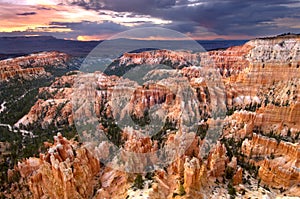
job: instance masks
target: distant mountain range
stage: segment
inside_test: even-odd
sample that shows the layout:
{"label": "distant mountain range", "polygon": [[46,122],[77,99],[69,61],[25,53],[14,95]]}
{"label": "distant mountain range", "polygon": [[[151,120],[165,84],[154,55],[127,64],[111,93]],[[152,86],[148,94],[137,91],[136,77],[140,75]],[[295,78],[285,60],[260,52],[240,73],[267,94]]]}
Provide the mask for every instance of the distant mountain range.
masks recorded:
{"label": "distant mountain range", "polygon": [[[58,51],[66,53],[75,56],[85,56],[93,50],[96,46],[103,41],[82,41],[70,40],[58,39],[54,37],[50,36],[35,36],[33,37],[0,37],[0,59],[2,59],[24,55],[37,52],[46,51]],[[241,45],[248,41],[246,40],[210,40],[212,41],[204,40],[196,41],[203,46],[206,50],[210,50],[227,48],[231,46]],[[131,40],[134,42],[142,42],[135,40]]]}
{"label": "distant mountain range", "polygon": [[67,53],[75,56],[84,55],[88,54],[92,49],[98,45],[102,41],[93,41],[87,42],[68,40],[58,39],[54,37],[50,36],[37,36],[35,37],[0,37],[0,54],[5,55],[14,55],[12,54],[20,55],[38,52],[45,51],[59,51]]}

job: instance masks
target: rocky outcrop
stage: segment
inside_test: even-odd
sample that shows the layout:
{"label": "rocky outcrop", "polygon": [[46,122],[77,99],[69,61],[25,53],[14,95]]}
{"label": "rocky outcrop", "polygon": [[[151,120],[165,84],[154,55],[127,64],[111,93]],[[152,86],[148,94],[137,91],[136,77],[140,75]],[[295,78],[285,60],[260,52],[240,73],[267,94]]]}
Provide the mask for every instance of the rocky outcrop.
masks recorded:
{"label": "rocky outcrop", "polygon": [[33,68],[29,68],[23,69],[19,66],[5,66],[5,68],[1,68],[0,75],[0,81],[3,81],[15,78],[17,78],[29,80],[34,79],[40,77],[45,77],[49,75],[50,74],[46,73],[45,69],[41,67]]}
{"label": "rocky outcrop", "polygon": [[187,194],[187,198],[192,197],[190,198],[202,197],[206,194],[202,193],[207,189],[208,182],[207,177],[207,169],[206,164],[203,164],[199,159],[192,157],[194,158],[187,158],[184,165],[184,181],[183,185]]}
{"label": "rocky outcrop", "polygon": [[106,168],[103,172],[103,174],[100,179],[101,184],[101,188],[99,188],[95,194],[94,198],[98,199],[109,198],[126,198],[127,194],[127,190],[130,189],[130,185],[129,181],[130,181],[127,173],[116,170],[114,170],[110,168]]}
{"label": "rocky outcrop", "polygon": [[33,198],[51,198],[55,199],[60,198],[88,198],[93,195],[94,188],[99,182],[95,179],[101,169],[98,161],[85,147],[78,147],[78,145],[66,139],[59,134],[54,137],[54,145],[50,147],[45,155],[41,154],[40,158],[30,158],[18,163],[17,169],[20,173],[22,178],[26,179],[33,196]]}
{"label": "rocky outcrop", "polygon": [[243,169],[240,167],[239,167],[234,175],[232,181],[233,179],[233,185],[238,185],[242,183],[243,177]]}
{"label": "rocky outcrop", "polygon": [[214,177],[219,177],[223,176],[225,172],[226,166],[229,161],[228,157],[226,155],[226,149],[224,145],[219,142],[218,142],[214,149],[213,148],[208,157],[207,163],[208,175]]}
{"label": "rocky outcrop", "polygon": [[246,139],[242,145],[242,151],[249,159],[253,163],[259,166],[259,170],[258,174],[262,181],[269,186],[279,188],[289,189],[294,185],[300,183],[299,161],[300,155],[300,147],[298,143],[294,144],[282,141],[278,143],[274,138],[270,138],[260,135],[254,134],[251,140]]}
{"label": "rocky outcrop", "polygon": [[125,70],[126,71],[130,70],[132,66],[141,65],[165,65],[169,67],[170,68],[179,69],[184,67],[191,66],[195,63],[198,62],[199,64],[200,57],[196,54],[192,54],[188,52],[176,52],[168,50],[155,50],[153,51],[147,51],[139,53],[124,53],[121,57],[117,59],[108,67],[107,72],[110,73],[117,73],[122,72],[119,74],[123,75]]}
{"label": "rocky outcrop", "polygon": [[[167,119],[174,124],[178,123],[178,119],[182,110],[180,106],[184,105],[189,112],[186,113],[194,116],[186,119],[192,120],[198,117],[207,117],[211,109],[203,110],[199,116],[199,111],[192,111],[198,106],[199,108],[209,104],[207,101],[200,103],[195,103],[192,87],[190,87],[186,79],[176,71],[169,77],[156,83],[158,84],[149,83],[145,85],[137,85],[132,81],[114,76],[109,76],[99,73],[94,78],[97,84],[92,88],[95,100],[95,112],[88,113],[87,117],[93,116],[100,117],[114,117],[117,121],[121,121],[125,118],[131,115],[132,122],[143,119],[148,116],[152,108],[161,107],[161,110],[152,116],[154,121],[160,122]],[[91,93],[89,88],[79,88],[73,85],[82,80],[74,73],[73,75],[67,75],[57,79],[50,87],[40,88],[38,96],[39,98],[35,105],[31,108],[30,112],[18,121],[15,126],[28,126],[38,122],[44,129],[51,125],[57,126],[66,125],[73,125],[73,119],[71,101],[81,100],[83,96],[88,97]],[[190,92],[190,97],[186,99],[182,99],[185,89]],[[203,89],[199,89],[204,99],[207,94]],[[178,75],[177,79],[174,79],[173,75]],[[75,92],[74,98],[70,95]],[[185,100],[183,105],[181,100]],[[181,80],[184,83],[181,85]],[[169,85],[173,85],[171,88]]]}
{"label": "rocky outcrop", "polygon": [[[110,119],[115,118],[121,127],[122,148],[132,152],[145,153],[156,151],[161,147],[177,146],[170,149],[165,160],[175,154],[176,159],[169,165],[154,172],[151,182],[152,188],[145,188],[149,198],[169,198],[173,197],[200,198],[210,193],[209,185],[215,182],[228,184],[225,177],[232,177],[232,185],[238,186],[244,182],[244,175],[254,170],[252,164],[258,167],[258,177],[265,186],[284,189],[286,194],[293,195],[292,190],[296,190],[299,183],[299,131],[300,127],[299,84],[299,38],[255,40],[244,45],[223,50],[192,54],[182,52],[178,54],[165,50],[137,53],[128,53],[119,58],[110,69],[114,71],[121,67],[129,67],[142,64],[161,64],[170,65],[178,70],[170,71],[162,69],[147,74],[144,81],[154,79],[158,82],[151,82],[144,85],[136,85],[140,79],[128,77],[107,76],[99,72],[91,80],[92,89],[84,89],[78,93],[79,100],[84,96],[91,96],[95,98],[94,110],[83,110],[88,119],[95,115],[99,118]],[[47,179],[56,194],[66,190],[78,197],[90,196],[90,188],[76,189],[78,178],[91,182],[91,175],[85,173],[84,169],[78,174],[67,168],[75,168],[76,158],[81,159],[90,153],[83,148],[77,148],[77,155],[69,156],[63,152],[71,149],[67,147],[60,153],[52,152],[38,159],[29,159],[19,165],[20,172],[24,178],[30,176],[30,188],[36,197],[42,196],[57,197],[50,194],[43,179]],[[38,102],[16,125],[28,125],[40,122],[45,129],[50,124],[73,124],[70,97],[76,83],[76,75],[67,75],[55,81],[50,87],[40,89]],[[133,177],[124,173],[104,168],[100,178],[102,186],[98,187],[95,195],[98,199],[108,197],[123,198],[129,197],[128,190],[132,191]],[[152,128],[140,130],[132,128],[123,128],[121,121],[128,115],[137,124],[147,124],[150,110],[160,105],[158,119],[168,118],[167,129],[162,128],[158,138],[143,137],[138,134],[152,133]],[[205,141],[206,125],[212,129],[213,105],[220,109],[225,105],[228,111],[224,123],[224,127],[212,132],[215,137],[221,134],[220,140],[208,153],[208,157],[201,156],[200,150]],[[181,120],[203,125],[191,139],[190,147],[184,148],[190,138],[188,133],[177,129],[182,128]],[[135,159],[130,160],[138,170],[142,170],[151,160],[139,161]],[[99,150],[104,157],[109,155],[110,144],[100,143]],[[192,93],[187,101],[182,102],[179,93],[190,89]],[[206,67],[216,69],[218,76],[202,69]],[[52,178],[58,181],[59,186],[54,190]],[[226,175],[227,168],[232,168],[233,172]],[[103,125],[99,125],[104,132],[109,133]],[[83,167],[90,162],[94,158],[88,158]],[[223,118],[218,117],[216,123],[223,122]],[[84,173],[85,178],[75,177]],[[224,99],[225,103],[219,103],[218,99]],[[122,99],[127,100],[125,107]],[[99,170],[94,170],[93,176]]]}
{"label": "rocky outcrop", "polygon": [[[257,118],[254,123],[258,126],[261,126],[264,131],[267,132],[273,130],[278,130],[280,134],[284,134],[285,133],[283,132],[287,130],[283,127],[287,127],[290,129],[294,129],[293,134],[297,132],[295,131],[300,131],[300,123],[299,125],[300,117],[300,105],[299,101],[295,101],[292,105],[288,106],[280,107],[272,105],[262,108],[257,111]],[[277,124],[276,129],[272,129],[272,124],[276,126]]]}
{"label": "rocky outcrop", "polygon": [[74,82],[75,75],[69,75],[57,78],[55,82],[49,87],[43,87],[39,89],[38,99],[34,106],[30,109],[29,113],[22,117],[14,126],[21,128],[25,127],[29,129],[34,125],[39,125],[43,128],[48,128],[51,124],[51,126],[55,126],[72,125],[73,123],[72,110],[71,99],[71,95],[73,91],[72,86]]}
{"label": "rocky outcrop", "polygon": [[235,77],[245,69],[249,67],[250,63],[249,60],[246,59],[246,55],[254,48],[254,46],[246,43],[245,45],[241,46],[239,46],[231,47],[225,50],[213,51],[209,51],[211,52],[204,53],[204,57],[202,54],[201,64],[202,66],[211,65],[212,67],[216,67],[222,76],[226,78],[227,77]]}
{"label": "rocky outcrop", "polygon": [[56,52],[47,52],[43,53],[33,54],[27,56],[10,59],[0,61],[0,82],[5,81],[16,78],[28,80],[49,76],[49,74],[45,70],[46,67],[60,67],[66,68],[67,66],[66,64],[69,58],[67,54]]}
{"label": "rocky outcrop", "polygon": [[210,52],[193,53],[182,51],[157,50],[151,51],[147,51],[139,53],[126,53],[115,61],[109,68],[111,70],[116,70],[121,67],[125,67],[139,65],[165,65],[171,68],[179,69],[191,66],[210,66],[218,68],[219,71],[222,76],[226,77],[237,74],[241,71],[249,66],[249,61],[245,59],[246,54],[250,52],[250,50],[254,48],[253,45],[246,44],[242,46],[236,47],[231,47],[225,50],[210,51]]}
{"label": "rocky outcrop", "polygon": [[[211,64],[216,67],[225,86],[218,89],[226,96],[225,100],[228,109],[251,109],[255,110],[260,106],[266,105],[272,103],[279,103],[280,106],[291,105],[295,103],[300,88],[295,87],[298,83],[297,76],[299,68],[295,67],[291,67],[289,73],[294,74],[293,78],[288,76],[284,79],[280,79],[281,75],[274,74],[267,78],[261,76],[269,72],[266,67],[257,66],[258,60],[264,59],[267,64],[278,63],[283,70],[290,68],[285,57],[280,55],[282,52],[288,56],[292,57],[291,62],[296,63],[299,58],[297,47],[299,43],[297,39],[290,39],[285,43],[290,43],[294,45],[278,45],[284,40],[265,40],[261,41],[259,40],[251,41],[242,46],[234,47],[225,50],[206,52],[208,53],[191,54],[187,52],[173,52],[165,50],[152,51],[148,51],[140,53],[127,53],[118,59],[119,67],[125,67],[130,65],[147,64],[155,64],[164,63],[164,61],[171,61],[172,65],[186,65],[176,76],[182,75],[189,78],[188,83],[196,90],[199,103],[199,107],[201,111],[201,118],[205,119],[210,116],[212,110],[210,104],[213,100],[212,97],[217,98],[219,97],[208,95],[211,90],[211,86],[217,86],[207,84],[205,74],[204,77],[200,67],[188,67],[200,61],[203,66]],[[173,95],[174,98],[174,91],[168,90],[166,82],[164,86],[152,85],[148,87],[137,87],[132,96],[129,102],[135,107],[126,107],[122,114],[133,113],[138,117],[142,117],[143,112],[151,107],[155,104],[165,103],[170,103]],[[121,85],[113,88],[116,85],[120,84],[118,78],[114,80],[105,77],[102,81],[100,77],[98,83],[99,90],[97,101],[97,111],[109,101],[111,94],[124,93],[128,92],[123,89]],[[156,80],[159,79],[157,72],[155,74],[151,74],[151,78]],[[289,81],[289,86],[285,86],[285,81]],[[298,110],[296,104],[293,113]],[[111,112],[115,116],[119,113]],[[269,82],[261,83],[267,79]],[[120,87],[124,90],[117,91]],[[108,106],[108,112],[112,111]],[[265,94],[270,91],[274,93]],[[272,69],[272,74],[276,71]],[[264,50],[264,53],[258,53]],[[101,114],[97,112],[97,115]]]}
{"label": "rocky outcrop", "polygon": [[296,102],[289,106],[278,106],[271,104],[260,108],[255,112],[247,111],[243,110],[241,111],[237,111],[231,116],[225,119],[231,125],[227,127],[226,126],[227,130],[223,132],[225,136],[229,133],[233,137],[237,139],[246,137],[251,136],[253,132],[260,133],[267,135],[276,136],[280,139],[283,139],[291,141],[296,142],[298,135],[300,131],[299,120],[299,116],[300,109],[299,104],[300,104],[297,100]]}
{"label": "rocky outcrop", "polygon": [[16,65],[14,66],[19,66],[22,68],[26,68],[45,67],[61,67],[65,68],[66,64],[70,57],[67,54],[54,51],[52,52],[45,52],[33,54],[27,56],[19,57],[11,59],[3,60],[1,62],[2,67],[5,69],[5,66],[11,66]]}

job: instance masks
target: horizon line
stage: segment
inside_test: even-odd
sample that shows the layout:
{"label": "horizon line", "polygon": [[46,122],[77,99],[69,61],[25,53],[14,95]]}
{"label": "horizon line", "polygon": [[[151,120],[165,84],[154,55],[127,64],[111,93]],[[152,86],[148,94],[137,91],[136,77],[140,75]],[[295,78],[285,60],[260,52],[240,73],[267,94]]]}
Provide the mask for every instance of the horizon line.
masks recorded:
{"label": "horizon line", "polygon": [[290,33],[284,33],[276,35],[269,35],[259,36],[244,38],[223,38],[221,37],[212,39],[204,38],[191,38],[193,37],[187,38],[158,38],[160,37],[154,38],[112,38],[114,37],[103,39],[97,39],[83,40],[76,38],[78,39],[67,38],[58,38],[52,35],[16,35],[8,36],[10,35],[4,36],[0,36],[0,38],[44,38],[52,38],[57,40],[61,40],[79,42],[101,42],[111,40],[119,40],[123,39],[123,40],[144,41],[194,41],[244,41],[248,41],[258,39],[273,38],[285,36],[299,36],[300,34],[300,33],[292,33],[288,32]]}
{"label": "horizon line", "polygon": [[255,39],[254,37],[252,38],[244,39],[246,38],[240,39],[226,39],[222,38],[210,39],[199,39],[201,38],[196,39],[192,38],[188,39],[184,38],[185,39],[176,38],[178,39],[158,39],[140,38],[121,38],[103,39],[95,40],[97,39],[87,40],[81,40],[69,38],[58,38],[54,36],[48,35],[18,35],[16,36],[0,36],[0,38],[41,38],[43,37],[48,38],[46,37],[51,38],[59,40],[71,41],[86,42],[102,42],[108,40],[126,40],[145,41],[193,41],[191,40],[198,41],[223,41],[221,40],[228,41],[232,40],[230,41],[245,40],[243,41]]}

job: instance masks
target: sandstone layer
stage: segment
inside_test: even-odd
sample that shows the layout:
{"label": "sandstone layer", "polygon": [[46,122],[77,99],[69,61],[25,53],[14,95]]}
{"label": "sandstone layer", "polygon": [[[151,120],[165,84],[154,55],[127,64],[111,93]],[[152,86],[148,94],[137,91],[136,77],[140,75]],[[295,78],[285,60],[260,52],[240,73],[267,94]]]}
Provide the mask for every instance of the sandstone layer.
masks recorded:
{"label": "sandstone layer", "polygon": [[54,145],[49,148],[47,153],[40,156],[40,158],[30,158],[18,164],[16,170],[20,172],[21,176],[27,180],[30,190],[34,198],[65,198],[63,199],[72,198],[90,198],[94,193],[94,187],[99,183],[97,179],[100,169],[99,161],[85,148],[76,146],[77,144],[67,140],[60,134],[54,137]]}
{"label": "sandstone layer", "polygon": [[29,80],[49,76],[49,74],[45,70],[46,67],[50,67],[57,68],[59,67],[66,68],[66,65],[69,59],[69,56],[63,53],[55,52],[45,52],[43,53],[33,54],[26,56],[12,59],[8,59],[0,61],[0,82],[18,78],[23,79]]}

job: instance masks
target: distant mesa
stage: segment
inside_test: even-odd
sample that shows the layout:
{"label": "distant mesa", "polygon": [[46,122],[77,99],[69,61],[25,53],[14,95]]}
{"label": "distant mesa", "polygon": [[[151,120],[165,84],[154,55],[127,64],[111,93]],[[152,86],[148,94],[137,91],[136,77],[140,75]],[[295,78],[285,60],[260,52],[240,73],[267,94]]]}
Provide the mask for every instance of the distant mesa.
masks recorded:
{"label": "distant mesa", "polygon": [[0,37],[0,40],[31,40],[44,41],[50,40],[54,40],[58,39],[52,36],[16,36],[14,37]]}
{"label": "distant mesa", "polygon": [[[37,52],[50,51],[59,51],[74,56],[79,56],[84,57],[88,55],[94,48],[103,41],[83,41],[71,40],[59,39],[52,36],[19,36],[17,37],[0,37],[0,54],[8,56],[9,55],[24,55],[33,53]],[[233,46],[242,45],[248,41],[246,40],[200,40],[196,42],[198,42],[204,49],[208,51],[218,49],[224,49]],[[123,39],[116,40],[122,42],[124,41],[143,42],[143,40]],[[156,42],[152,41],[147,40],[147,42]],[[156,41],[157,42],[165,42],[163,41]],[[118,43],[117,41],[113,43]],[[147,48],[147,46],[144,47]]]}

